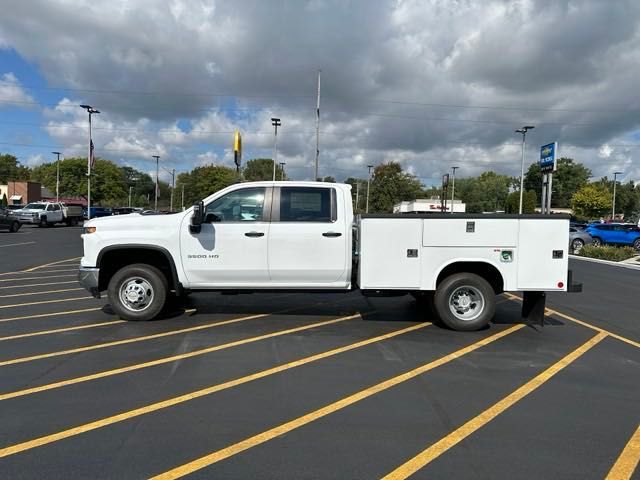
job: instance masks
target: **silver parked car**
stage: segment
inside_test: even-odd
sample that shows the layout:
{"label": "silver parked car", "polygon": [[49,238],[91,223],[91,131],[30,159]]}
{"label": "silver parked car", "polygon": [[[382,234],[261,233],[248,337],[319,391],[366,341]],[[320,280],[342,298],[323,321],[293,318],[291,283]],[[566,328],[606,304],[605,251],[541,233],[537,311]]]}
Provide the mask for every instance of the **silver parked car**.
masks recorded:
{"label": "silver parked car", "polygon": [[584,245],[593,243],[593,238],[587,231],[579,229],[580,228],[570,227],[569,242],[569,250],[573,253],[578,254]]}

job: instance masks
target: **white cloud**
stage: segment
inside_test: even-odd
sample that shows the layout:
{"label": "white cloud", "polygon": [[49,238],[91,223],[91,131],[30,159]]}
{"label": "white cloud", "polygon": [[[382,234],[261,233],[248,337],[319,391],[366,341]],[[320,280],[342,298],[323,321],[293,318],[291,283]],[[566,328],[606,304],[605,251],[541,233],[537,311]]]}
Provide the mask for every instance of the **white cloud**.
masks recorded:
{"label": "white cloud", "polygon": [[17,78],[12,72],[4,73],[0,79],[0,108],[3,106],[16,106],[24,108],[31,108],[29,104],[34,102],[34,99],[28,94],[24,90]]}

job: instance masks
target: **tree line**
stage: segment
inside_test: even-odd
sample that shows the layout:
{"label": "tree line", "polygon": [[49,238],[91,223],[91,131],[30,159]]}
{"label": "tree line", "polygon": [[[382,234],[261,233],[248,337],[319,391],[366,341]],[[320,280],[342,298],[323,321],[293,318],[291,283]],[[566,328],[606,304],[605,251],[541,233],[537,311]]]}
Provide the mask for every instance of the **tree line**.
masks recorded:
{"label": "tree line", "polygon": [[[591,182],[592,172],[588,168],[570,158],[560,158],[553,182],[552,208],[572,208],[578,218],[589,220],[607,216],[611,212],[612,204],[613,181],[605,177]],[[241,181],[271,180],[273,176],[273,161],[267,157],[249,160],[238,173],[235,168],[219,165],[198,166],[177,176],[174,198],[174,208],[180,207],[184,190],[184,205],[188,206],[231,184]],[[155,183],[150,175],[128,166],[120,166],[108,159],[97,159],[92,170],[92,200],[104,206],[127,206],[130,190],[133,206],[146,207],[153,206]],[[478,176],[456,178],[455,197],[464,202],[468,213],[496,212],[517,213],[519,208],[519,179],[489,171]],[[440,186],[426,186],[415,176],[403,170],[399,163],[391,161],[374,167],[369,186],[369,211],[373,213],[391,212],[395,203],[420,198],[440,197]],[[12,180],[30,180],[39,182],[55,193],[56,179],[56,162],[42,164],[31,169],[21,165],[13,155],[0,155],[0,185]],[[86,158],[68,158],[60,161],[60,196],[86,196]],[[640,186],[631,181],[618,184],[616,190],[616,212],[633,219],[640,215]],[[542,174],[537,164],[532,164],[526,172],[524,180],[523,209],[524,213],[533,213],[541,199]],[[349,177],[343,181],[351,185],[355,210],[362,213],[366,207],[367,178]],[[160,194],[159,207],[169,207],[170,185],[160,180],[159,185]],[[289,180],[280,165],[276,165],[276,180]],[[336,177],[328,176],[317,180],[334,182]]]}

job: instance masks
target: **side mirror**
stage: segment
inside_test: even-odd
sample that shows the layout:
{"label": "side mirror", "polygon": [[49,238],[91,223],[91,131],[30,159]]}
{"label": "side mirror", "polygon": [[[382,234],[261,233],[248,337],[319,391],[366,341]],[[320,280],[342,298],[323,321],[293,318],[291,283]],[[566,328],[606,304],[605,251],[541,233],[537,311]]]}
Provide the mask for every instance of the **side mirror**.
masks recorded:
{"label": "side mirror", "polygon": [[205,210],[203,201],[199,201],[193,205],[193,214],[191,218],[190,231],[192,233],[199,233],[201,230],[201,226],[204,221],[204,216]]}

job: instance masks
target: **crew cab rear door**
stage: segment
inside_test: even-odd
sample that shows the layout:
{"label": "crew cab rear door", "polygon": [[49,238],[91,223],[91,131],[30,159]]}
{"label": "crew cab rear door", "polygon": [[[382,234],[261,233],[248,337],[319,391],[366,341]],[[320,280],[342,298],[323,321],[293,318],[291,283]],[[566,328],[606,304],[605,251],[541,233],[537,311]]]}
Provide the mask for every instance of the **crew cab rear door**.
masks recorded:
{"label": "crew cab rear door", "polygon": [[267,248],[272,189],[264,187],[242,187],[229,192],[205,205],[205,222],[198,233],[191,232],[187,221],[182,225],[180,250],[184,269],[190,285],[194,287],[242,287],[265,286],[269,279]]}
{"label": "crew cab rear door", "polygon": [[269,271],[271,282],[274,286],[306,287],[323,286],[339,283],[343,285],[347,283],[347,263],[350,258],[348,254],[350,248],[344,209],[338,206],[338,193],[334,187],[320,185],[316,186],[284,186],[275,188],[268,245]]}

